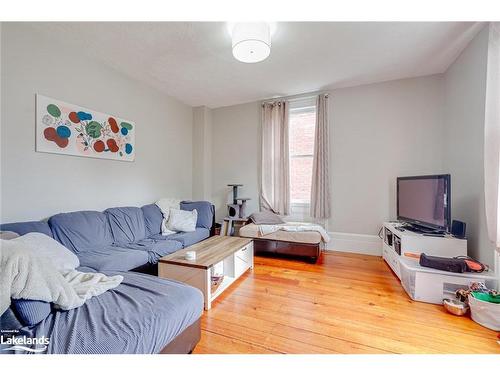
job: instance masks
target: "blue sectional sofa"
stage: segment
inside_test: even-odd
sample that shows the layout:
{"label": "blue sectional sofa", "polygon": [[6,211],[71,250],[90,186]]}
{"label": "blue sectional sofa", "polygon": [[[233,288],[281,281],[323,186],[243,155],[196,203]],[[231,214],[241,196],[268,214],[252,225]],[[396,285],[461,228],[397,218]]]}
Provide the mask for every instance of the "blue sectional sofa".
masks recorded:
{"label": "blue sectional sofa", "polygon": [[12,223],[0,225],[0,231],[12,231],[21,235],[31,232],[41,232],[55,239],[72,251],[78,256],[81,266],[87,267],[97,271],[127,271],[132,270],[152,274],[157,274],[157,265],[159,258],[203,240],[209,237],[214,224],[214,207],[211,203],[204,201],[183,201],[180,205],[181,209],[190,211],[194,209],[198,210],[198,218],[195,232],[177,233],[167,236],[161,236],[162,213],[154,203],[141,207],[121,207],[109,208],[102,212],[94,211],[81,211],[56,214],[45,221]]}
{"label": "blue sectional sofa", "polygon": [[[197,202],[183,201],[180,209],[189,210],[197,209],[198,215],[196,231],[187,233],[178,233],[163,237],[160,232],[162,216],[157,206],[152,204],[141,207],[120,207],[107,209],[103,212],[85,211],[57,214],[49,218],[48,222],[40,221],[4,224],[0,225],[0,231],[12,231],[21,235],[31,232],[40,232],[54,238],[75,253],[80,261],[79,270],[83,272],[101,272],[108,275],[120,274],[125,278],[119,286],[87,301],[83,306],[69,311],[56,310],[50,303],[41,301],[13,300],[10,307],[0,318],[1,329],[13,330],[27,337],[48,337],[50,341],[45,353],[69,354],[138,353],[142,354],[163,353],[190,353],[199,340],[201,331],[200,318],[203,311],[203,295],[198,289],[172,280],[164,280],[157,277],[130,271],[155,274],[159,258],[207,238],[213,233],[214,207],[208,202]],[[1,354],[10,353],[4,349],[0,344]]]}

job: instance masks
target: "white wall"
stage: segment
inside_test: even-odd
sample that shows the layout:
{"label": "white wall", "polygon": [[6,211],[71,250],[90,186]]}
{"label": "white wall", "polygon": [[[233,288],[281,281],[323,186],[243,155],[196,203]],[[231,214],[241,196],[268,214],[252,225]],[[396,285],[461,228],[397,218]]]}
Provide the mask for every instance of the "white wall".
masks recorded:
{"label": "white wall", "polygon": [[241,183],[245,185],[241,188],[240,196],[252,198],[248,203],[248,213],[258,210],[258,199],[260,162],[261,108],[260,101],[246,104],[219,108],[212,111],[212,192],[212,201],[216,206],[217,221],[226,215],[226,204],[232,195],[231,191],[227,184]]}
{"label": "white wall", "polygon": [[[32,32],[28,25],[20,23],[3,24],[2,36],[1,87],[2,92],[1,135],[1,222],[40,219],[59,212],[86,209],[101,209],[119,205],[139,205],[152,202],[163,196],[191,198],[192,188],[192,108],[98,63],[85,59],[75,50],[62,47]],[[35,93],[45,95],[132,120],[137,124],[136,143],[136,159],[133,163],[35,152]]]}
{"label": "white wall", "polygon": [[420,78],[400,80],[332,91],[331,100],[331,124],[332,218],[330,222],[330,230],[338,232],[369,234],[377,234],[382,221],[396,218],[396,180],[398,176],[442,173],[443,119],[443,93],[441,75]]}
{"label": "white wall", "polygon": [[193,109],[193,199],[202,200],[211,200],[212,178],[212,111],[207,107],[201,106]]}
{"label": "white wall", "polygon": [[470,255],[492,265],[493,261],[494,248],[488,239],[484,203],[484,115],[488,37],[488,29],[486,26],[474,39],[450,67],[444,76],[445,88],[445,125],[446,136],[444,166],[452,175],[452,213],[454,218],[465,221],[467,225],[468,245]]}
{"label": "white wall", "polygon": [[[329,223],[329,230],[335,232],[354,233],[376,235],[382,222],[395,217],[395,184],[396,176],[442,172],[443,116],[443,94],[442,75],[401,80],[331,91],[330,101],[331,151],[333,216]],[[213,109],[213,195],[220,217],[224,214],[227,195],[226,183],[236,182],[245,184],[242,194],[252,198],[250,211],[258,210],[258,192],[260,149],[260,102]]]}

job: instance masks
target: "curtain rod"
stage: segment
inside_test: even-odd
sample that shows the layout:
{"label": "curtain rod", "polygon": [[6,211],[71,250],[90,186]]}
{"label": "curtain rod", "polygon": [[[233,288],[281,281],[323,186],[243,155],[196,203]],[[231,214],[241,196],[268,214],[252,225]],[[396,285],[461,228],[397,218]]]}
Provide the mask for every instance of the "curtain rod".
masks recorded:
{"label": "curtain rod", "polygon": [[324,94],[328,96],[330,92],[324,91],[318,91],[316,92],[308,93],[292,95],[288,96],[279,97],[266,99],[262,101],[262,104],[267,103],[268,103],[280,100],[290,101],[294,101],[306,99],[314,98],[319,95],[323,95]]}

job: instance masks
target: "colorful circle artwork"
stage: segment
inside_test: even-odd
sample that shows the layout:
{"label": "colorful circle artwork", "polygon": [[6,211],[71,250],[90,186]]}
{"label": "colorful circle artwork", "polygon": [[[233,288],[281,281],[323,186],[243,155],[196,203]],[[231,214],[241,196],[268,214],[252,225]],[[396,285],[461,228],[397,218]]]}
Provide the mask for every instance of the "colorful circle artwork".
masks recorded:
{"label": "colorful circle artwork", "polygon": [[37,95],[36,102],[36,151],[57,153],[61,154],[85,156],[109,159],[133,161],[135,157],[135,124],[106,113],[102,113],[72,104],[39,95]]}

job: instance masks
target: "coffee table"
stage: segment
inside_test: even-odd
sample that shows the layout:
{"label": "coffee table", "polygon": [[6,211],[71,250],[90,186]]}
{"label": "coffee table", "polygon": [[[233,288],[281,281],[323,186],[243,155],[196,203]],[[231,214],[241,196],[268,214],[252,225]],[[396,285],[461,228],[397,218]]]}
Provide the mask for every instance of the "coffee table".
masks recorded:
{"label": "coffee table", "polygon": [[[201,290],[204,296],[204,304],[205,310],[210,310],[212,302],[228,287],[249,269],[253,269],[253,240],[246,238],[223,236],[215,236],[208,239],[164,257],[160,258],[158,266],[158,273],[159,277],[177,280],[193,286]],[[217,289],[212,292],[212,273],[217,270],[225,276]],[[196,260],[186,260],[185,255],[187,251],[196,251]]]}

